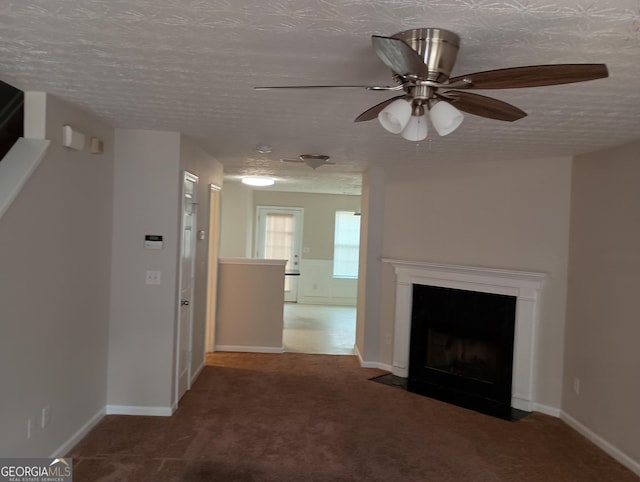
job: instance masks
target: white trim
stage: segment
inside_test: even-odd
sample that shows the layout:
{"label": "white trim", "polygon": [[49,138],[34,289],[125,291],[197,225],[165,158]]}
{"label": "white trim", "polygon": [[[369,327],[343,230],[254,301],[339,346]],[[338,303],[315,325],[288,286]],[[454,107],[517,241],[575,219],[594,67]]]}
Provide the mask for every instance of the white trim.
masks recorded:
{"label": "white trim", "polygon": [[393,369],[391,365],[379,362],[367,362],[363,361],[360,365],[364,368],[373,368],[378,369],[392,373]]}
{"label": "white trim", "polygon": [[636,474],[640,476],[640,462],[635,460],[603,438],[595,433],[564,411],[560,411],[560,419],[596,445],[616,460]]}
{"label": "white trim", "polygon": [[156,406],[133,406],[111,405],[106,405],[106,415],[125,415],[148,416],[171,416],[175,410],[175,406],[168,407]]}
{"label": "white trim", "polygon": [[362,366],[364,362],[357,346],[357,344],[354,344],[353,350],[353,354],[357,357],[358,361],[360,364]]}
{"label": "white trim", "polygon": [[[558,408],[538,403],[533,403],[533,411],[539,412],[544,414],[558,418],[561,417],[561,410]],[[517,408],[519,407],[514,407]]]}
{"label": "white trim", "polygon": [[323,305],[336,306],[357,307],[357,297],[344,297],[322,296],[299,295],[298,300],[298,304]]}
{"label": "white trim", "polygon": [[217,185],[213,183],[210,183],[209,187],[210,189],[210,191],[221,191],[222,189],[222,187]]}
{"label": "white trim", "polygon": [[263,353],[284,353],[284,346],[278,347],[249,346],[223,345],[215,345],[215,351],[232,352],[240,352]]}
{"label": "white trim", "polygon": [[543,273],[457,265],[449,265],[425,262],[383,258],[382,261],[393,266],[396,277],[396,292],[393,355],[393,374],[406,378],[409,371],[409,347],[413,288],[414,284],[426,285],[513,296],[517,298],[512,385],[512,406],[527,411],[532,411],[535,395],[535,342],[538,313],[539,295],[547,275]]}
{"label": "white trim", "polygon": [[65,457],[71,449],[83,438],[87,435],[92,428],[103,418],[106,412],[105,407],[103,407],[94,415],[78,430],[65,442],[53,452],[50,458]]}
{"label": "white trim", "polygon": [[236,264],[259,265],[269,265],[282,266],[287,264],[287,260],[270,259],[246,258],[219,258],[218,261],[221,264]]}
{"label": "white trim", "polygon": [[521,280],[532,281],[538,283],[544,281],[548,276],[546,273],[510,270],[503,269],[472,266],[443,264],[427,262],[403,260],[388,258],[382,258],[382,261],[396,265],[400,268],[410,268],[425,269],[442,273],[462,274],[463,275],[474,274],[485,277],[494,277],[514,280],[518,281]]}
{"label": "white trim", "polygon": [[368,362],[363,360],[361,355],[356,345],[355,344],[353,350],[354,354],[358,359],[359,363],[362,368],[374,368],[384,370],[389,372],[393,372],[393,367],[387,364],[378,362]]}
{"label": "white trim", "polygon": [[5,156],[0,163],[0,218],[2,217],[45,156],[47,149],[50,144],[50,140],[34,139],[27,139],[23,137],[18,139]]}

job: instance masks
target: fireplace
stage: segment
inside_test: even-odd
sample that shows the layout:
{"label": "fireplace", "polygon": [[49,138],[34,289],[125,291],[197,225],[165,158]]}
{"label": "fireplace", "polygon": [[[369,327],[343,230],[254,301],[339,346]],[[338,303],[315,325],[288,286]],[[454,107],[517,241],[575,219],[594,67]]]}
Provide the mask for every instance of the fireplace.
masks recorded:
{"label": "fireplace", "polygon": [[[441,377],[463,380],[493,390],[511,407],[526,411],[532,411],[534,406],[534,381],[535,365],[534,361],[537,320],[542,286],[547,275],[543,273],[457,265],[450,265],[395,259],[382,259],[393,267],[396,278],[395,313],[393,332],[392,373],[415,385],[412,371],[427,367],[432,373],[439,373]],[[421,330],[427,330],[422,343],[432,347],[445,346],[445,351],[438,354],[432,350],[431,355],[421,355],[419,360],[413,359],[415,352],[410,356],[410,343],[413,337],[412,326],[414,291],[415,286],[449,289],[480,294],[504,295],[511,304],[501,310],[514,314],[513,327],[504,329],[499,337],[493,338],[479,331],[472,325],[466,335],[459,333],[456,325],[457,321],[446,323],[436,323]],[[499,346],[510,338],[512,363],[505,369],[509,353]],[[471,369],[465,361],[474,357],[480,360],[477,367]],[[491,323],[501,325],[501,331],[506,322],[502,319]],[[443,391],[429,385],[432,392]],[[452,395],[443,393],[442,398]]]}
{"label": "fireplace", "polygon": [[502,418],[510,418],[516,297],[512,296],[417,284],[413,284],[409,361],[408,388],[413,391]]}

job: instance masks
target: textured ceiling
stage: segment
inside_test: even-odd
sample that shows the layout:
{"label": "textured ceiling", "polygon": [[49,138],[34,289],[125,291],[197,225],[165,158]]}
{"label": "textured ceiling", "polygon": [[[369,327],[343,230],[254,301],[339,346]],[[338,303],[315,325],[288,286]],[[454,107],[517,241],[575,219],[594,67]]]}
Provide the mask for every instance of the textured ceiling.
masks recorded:
{"label": "textured ceiling", "polygon": [[[242,174],[269,174],[279,179],[279,189],[318,192],[351,193],[359,191],[360,173],[368,166],[400,167],[435,162],[471,162],[575,155],[640,138],[640,0],[512,0],[504,2],[485,0],[288,0],[33,0],[1,1],[0,6],[0,78],[24,90],[46,91],[74,103],[115,127],[180,131],[196,139],[223,164],[230,180]],[[461,37],[461,48],[451,76],[498,68],[555,63],[607,63],[610,78],[561,86],[478,92],[515,104],[530,115],[512,124],[468,115],[460,128],[445,138],[431,132],[428,139],[417,144],[385,132],[376,121],[353,123],[358,114],[395,93],[337,89],[306,91],[253,91],[253,86],[292,84],[394,84],[389,71],[371,49],[371,34],[386,36],[417,26],[451,29]],[[313,170],[304,165],[282,163],[278,159],[303,153],[326,154],[337,164]],[[260,155],[255,146],[266,143],[274,147],[272,153]]]}

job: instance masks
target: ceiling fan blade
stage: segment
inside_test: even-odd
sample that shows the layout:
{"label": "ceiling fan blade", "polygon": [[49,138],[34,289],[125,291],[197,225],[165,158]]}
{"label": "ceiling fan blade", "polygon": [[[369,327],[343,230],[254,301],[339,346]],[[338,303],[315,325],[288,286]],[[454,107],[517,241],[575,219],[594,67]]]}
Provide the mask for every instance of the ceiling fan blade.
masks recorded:
{"label": "ceiling fan blade", "polygon": [[525,112],[515,106],[499,100],[484,96],[467,92],[453,91],[448,91],[437,96],[443,98],[460,110],[471,114],[502,121],[515,121],[528,115]]}
{"label": "ceiling fan blade", "polygon": [[394,72],[402,76],[409,74],[414,74],[423,79],[427,79],[429,74],[428,68],[419,55],[407,44],[403,41],[399,39],[374,35],[372,39],[373,46],[376,53],[383,63]]}
{"label": "ceiling fan blade", "polygon": [[322,89],[333,88],[358,89],[387,91],[388,90],[393,91],[402,89],[403,85],[393,86],[360,85],[301,85],[297,86],[262,86],[254,87],[254,90],[267,90],[290,89]]}
{"label": "ceiling fan blade", "polygon": [[382,102],[368,109],[359,115],[354,121],[355,122],[369,121],[376,118],[381,111],[389,104],[396,100],[408,97],[404,95],[399,96],[393,97]]}
{"label": "ceiling fan blade", "polygon": [[605,64],[559,64],[555,65],[544,65],[510,68],[480,72],[457,77],[450,79],[450,83],[461,81],[470,81],[467,88],[484,89],[500,89],[533,87],[564,84],[598,79],[608,77],[608,71]]}

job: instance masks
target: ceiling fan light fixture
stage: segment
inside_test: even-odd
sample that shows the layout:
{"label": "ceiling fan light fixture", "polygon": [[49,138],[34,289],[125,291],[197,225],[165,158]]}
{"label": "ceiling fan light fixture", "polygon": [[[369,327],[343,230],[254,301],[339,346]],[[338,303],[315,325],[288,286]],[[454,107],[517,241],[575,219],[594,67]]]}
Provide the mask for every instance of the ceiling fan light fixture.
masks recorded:
{"label": "ceiling fan light fixture", "polygon": [[275,183],[274,179],[267,177],[244,177],[241,181],[243,184],[255,187],[264,187],[273,185]]}
{"label": "ceiling fan light fixture", "polygon": [[405,128],[410,121],[412,109],[411,107],[411,103],[404,99],[398,99],[385,107],[378,115],[378,119],[381,125],[389,132],[395,134],[400,134]]}
{"label": "ceiling fan light fixture", "polygon": [[414,103],[412,110],[412,114],[405,128],[402,130],[401,135],[404,139],[415,142],[423,140],[427,137],[428,131],[427,120],[425,114],[424,108],[422,104]]}
{"label": "ceiling fan light fixture", "polygon": [[458,128],[464,119],[464,115],[459,110],[449,103],[444,101],[437,101],[430,106],[430,119],[435,129],[440,136],[446,136]]}
{"label": "ceiling fan light fixture", "polygon": [[412,116],[404,130],[401,133],[401,135],[404,139],[417,142],[425,139],[428,133],[426,116],[424,114],[419,116]]}

